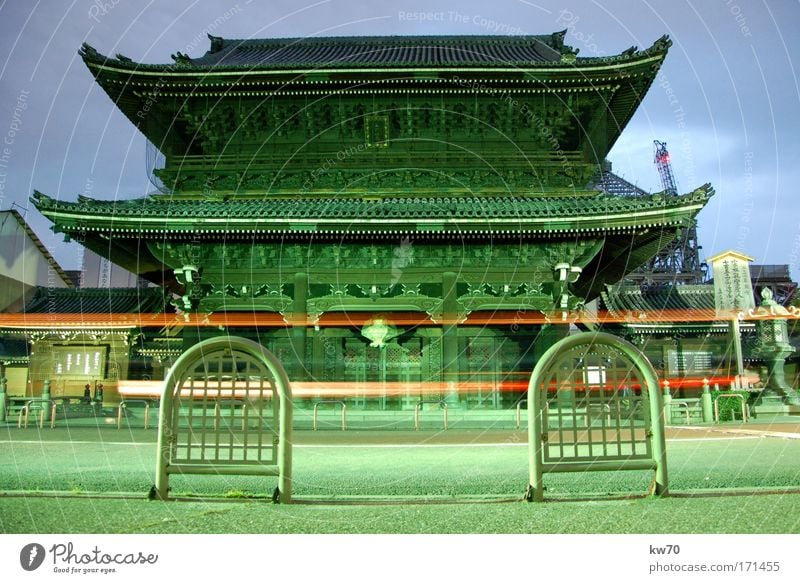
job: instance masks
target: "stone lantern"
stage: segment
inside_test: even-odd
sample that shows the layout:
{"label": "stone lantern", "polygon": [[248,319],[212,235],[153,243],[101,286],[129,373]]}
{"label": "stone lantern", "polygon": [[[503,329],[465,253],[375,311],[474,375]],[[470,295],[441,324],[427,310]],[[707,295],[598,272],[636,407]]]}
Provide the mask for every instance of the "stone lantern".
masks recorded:
{"label": "stone lantern", "polygon": [[787,384],[784,373],[784,361],[795,349],[790,345],[786,318],[789,314],[788,310],[772,299],[772,291],[765,287],[761,292],[762,301],[760,306],[750,312],[756,319],[756,342],[752,352],[753,356],[763,359],[767,367],[767,377],[764,390],[759,397],[759,403],[786,403],[795,405],[800,404],[800,396],[797,391]]}

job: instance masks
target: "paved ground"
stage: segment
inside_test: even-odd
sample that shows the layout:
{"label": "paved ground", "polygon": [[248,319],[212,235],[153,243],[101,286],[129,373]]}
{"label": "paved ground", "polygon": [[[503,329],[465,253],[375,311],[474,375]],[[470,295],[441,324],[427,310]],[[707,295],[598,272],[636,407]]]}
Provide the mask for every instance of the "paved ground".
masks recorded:
{"label": "paved ground", "polygon": [[[354,430],[342,431],[327,429],[318,431],[294,431],[294,442],[299,445],[326,444],[331,445],[400,444],[404,445],[419,444],[506,444],[527,442],[527,430],[479,430],[475,429],[439,431],[362,431]],[[126,428],[117,431],[113,426],[90,426],[83,424],[68,427],[61,424],[54,429],[38,429],[32,425],[26,429],[18,429],[15,424],[0,424],[0,441],[72,441],[97,440],[101,442],[127,442],[156,443],[156,429]],[[668,440],[755,436],[779,439],[800,439],[800,421],[783,420],[770,423],[724,424],[708,426],[667,426],[665,435]]]}
{"label": "paved ground", "polygon": [[644,498],[653,473],[636,471],[545,475],[547,505],[520,504],[527,480],[526,431],[295,431],[295,506],[279,508],[267,503],[275,482],[274,478],[199,476],[175,476],[172,491],[188,501],[164,505],[145,500],[154,476],[156,430],[91,427],[47,429],[0,427],[0,532],[455,532],[667,532],[800,533],[800,423],[777,423],[667,428],[667,443],[671,498],[656,500]]}

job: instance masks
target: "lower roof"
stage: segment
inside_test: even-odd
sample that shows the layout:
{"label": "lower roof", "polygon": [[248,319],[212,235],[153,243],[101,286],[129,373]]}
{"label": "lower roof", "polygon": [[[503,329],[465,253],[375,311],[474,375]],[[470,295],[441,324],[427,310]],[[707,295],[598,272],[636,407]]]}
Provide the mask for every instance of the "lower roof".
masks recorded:
{"label": "lower roof", "polygon": [[38,287],[32,297],[23,309],[24,314],[106,314],[129,313],[160,313],[173,311],[164,290],[158,287],[138,288],[81,288],[75,289]]}
{"label": "lower roof", "polygon": [[148,197],[121,201],[98,200],[81,196],[77,202],[61,201],[35,191],[32,201],[42,214],[54,222],[56,230],[67,232],[74,230],[112,231],[122,236],[144,233],[184,232],[193,234],[212,233],[306,232],[359,233],[410,233],[431,231],[452,232],[462,236],[469,233],[566,233],[610,231],[685,224],[699,212],[714,193],[713,188],[707,184],[683,196],[653,195],[637,197],[620,197],[597,192],[587,192],[573,196],[470,196],[406,197],[240,198],[232,197],[200,200],[183,196]]}

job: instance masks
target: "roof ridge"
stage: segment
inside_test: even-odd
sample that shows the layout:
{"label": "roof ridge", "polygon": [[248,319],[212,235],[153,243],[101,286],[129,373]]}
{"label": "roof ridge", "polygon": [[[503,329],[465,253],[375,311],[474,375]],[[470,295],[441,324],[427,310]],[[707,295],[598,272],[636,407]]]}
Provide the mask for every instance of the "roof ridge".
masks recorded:
{"label": "roof ridge", "polygon": [[537,35],[382,35],[343,35],[295,37],[243,38],[239,39],[209,36],[212,44],[212,52],[216,52],[230,46],[278,46],[298,44],[365,44],[369,43],[392,44],[414,44],[418,42],[454,43],[475,41],[490,42],[494,44],[519,43],[535,41],[547,43],[556,33]]}

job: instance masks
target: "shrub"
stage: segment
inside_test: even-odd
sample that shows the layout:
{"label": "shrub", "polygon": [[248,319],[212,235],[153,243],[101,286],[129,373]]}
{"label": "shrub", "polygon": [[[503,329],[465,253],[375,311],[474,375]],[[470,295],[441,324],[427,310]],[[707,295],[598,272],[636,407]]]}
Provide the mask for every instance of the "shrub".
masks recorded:
{"label": "shrub", "polygon": [[[719,413],[719,421],[732,421],[737,419],[741,420],[741,402],[739,399],[727,398],[723,398],[718,401]],[[744,399],[746,408],[751,399],[751,392],[743,390],[722,390],[724,391],[711,390],[712,403],[721,395],[741,395]]]}

